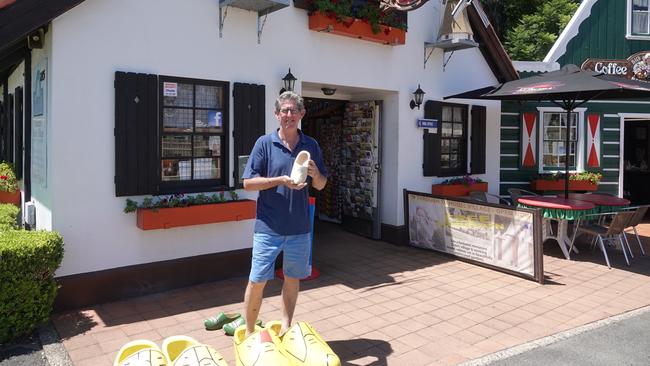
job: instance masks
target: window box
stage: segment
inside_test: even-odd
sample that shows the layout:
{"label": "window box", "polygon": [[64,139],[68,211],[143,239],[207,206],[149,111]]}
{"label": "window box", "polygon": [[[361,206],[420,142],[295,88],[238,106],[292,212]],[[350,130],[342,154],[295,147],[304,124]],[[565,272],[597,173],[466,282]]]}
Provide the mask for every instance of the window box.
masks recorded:
{"label": "window box", "polygon": [[488,182],[481,182],[479,183],[474,183],[469,185],[461,184],[436,184],[432,185],[432,195],[458,197],[465,196],[469,195],[469,192],[476,191],[488,192]]}
{"label": "window box", "polygon": [[[565,182],[563,179],[557,180],[552,180],[538,179],[531,182],[531,188],[535,191],[564,191],[565,186]],[[569,180],[569,191],[596,191],[598,186],[598,185],[589,181],[583,181]]]}
{"label": "window box", "polygon": [[406,31],[398,28],[380,25],[380,32],[374,34],[369,23],[360,19],[352,18],[347,18],[339,23],[335,17],[330,17],[319,12],[313,12],[309,17],[309,30],[322,31],[335,34],[388,45],[405,45]]}
{"label": "window box", "polygon": [[233,221],[238,221],[250,219],[254,219],[256,215],[256,201],[252,200],[240,200],[227,202],[181,207],[151,209],[137,208],[137,227],[143,230],[168,229],[168,228],[206,224]]}
{"label": "window box", "polygon": [[0,191],[0,203],[8,203],[13,204],[17,206],[20,206],[21,202],[21,191],[19,190],[14,191],[16,192],[12,192]]}

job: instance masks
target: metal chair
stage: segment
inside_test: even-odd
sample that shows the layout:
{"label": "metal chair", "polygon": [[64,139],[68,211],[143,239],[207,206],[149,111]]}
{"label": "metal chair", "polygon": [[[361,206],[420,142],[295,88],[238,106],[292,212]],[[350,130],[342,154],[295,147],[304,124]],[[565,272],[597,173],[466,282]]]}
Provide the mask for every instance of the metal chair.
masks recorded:
{"label": "metal chair", "polygon": [[[628,227],[630,221],[635,212],[623,211],[615,212],[586,215],[576,220],[576,224],[572,240],[568,252],[570,253],[573,248],[576,236],[580,232],[586,233],[594,236],[593,244],[597,243],[605,258],[608,268],[611,268],[606,249],[605,242],[614,242],[618,240],[622,248],[627,265],[629,266],[630,264],[625,246],[626,244],[622,238],[625,228]],[[608,227],[598,223],[599,220],[594,220],[591,218],[599,218],[604,215],[613,216]]]}
{"label": "metal chair", "polygon": [[476,201],[485,202],[489,202],[494,203],[495,201],[500,204],[511,205],[510,201],[497,195],[491,194],[486,192],[478,191],[473,191],[469,193],[469,198]]}
{"label": "metal chair", "polygon": [[517,201],[520,197],[531,196],[539,196],[539,195],[533,192],[521,189],[515,188],[509,188],[508,191],[510,195],[511,199],[513,205],[517,205]]}
{"label": "metal chair", "polygon": [[[635,213],[634,214],[627,226],[625,230],[632,228],[635,235],[641,251],[642,255],[645,255],[644,249],[636,228],[640,224],[649,208],[650,208],[650,205],[644,205],[636,207],[629,207],[625,209]],[[626,240],[628,239],[624,236]],[[632,255],[631,250],[630,253]],[[628,245],[629,248],[629,242]]]}

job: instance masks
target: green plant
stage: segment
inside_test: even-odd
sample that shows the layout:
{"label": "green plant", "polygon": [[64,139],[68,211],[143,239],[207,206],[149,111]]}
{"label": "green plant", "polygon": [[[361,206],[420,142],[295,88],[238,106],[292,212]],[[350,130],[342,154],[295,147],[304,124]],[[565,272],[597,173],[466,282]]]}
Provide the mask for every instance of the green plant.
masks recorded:
{"label": "green plant", "polygon": [[20,211],[19,207],[12,204],[0,204],[0,232],[8,230],[15,229],[16,228],[18,216]]}
{"label": "green plant", "polygon": [[[381,32],[381,25],[400,29],[407,30],[407,24],[401,16],[399,12],[382,10],[378,1],[372,0],[368,0],[359,6],[355,5],[352,0],[313,0],[311,3],[313,10],[322,13],[331,18],[349,27],[355,20],[350,18],[357,18],[369,23],[374,34]],[[384,32],[389,32],[389,29],[385,29]]]}
{"label": "green plant", "polygon": [[466,176],[450,178],[438,184],[445,185],[456,185],[460,184],[464,185],[469,186],[476,183],[483,183],[484,181],[479,178],[475,178],[469,175],[464,175]]}
{"label": "green plant", "polygon": [[[594,184],[598,185],[602,179],[602,175],[600,172],[596,172],[584,171],[585,172],[569,173],[569,181],[588,181]],[[552,181],[565,180],[565,173],[551,173],[549,174],[541,174],[536,177],[536,179],[548,180]]]}
{"label": "green plant", "polygon": [[3,232],[0,236],[0,320],[0,344],[4,343],[29,333],[38,326],[46,321],[51,313],[58,286],[53,277],[54,272],[59,266],[63,257],[63,239],[57,232],[37,231],[10,230]]}
{"label": "green plant", "polygon": [[0,165],[0,191],[12,193],[18,189],[18,185],[16,176],[12,165],[6,162],[2,162]]}
{"label": "green plant", "polygon": [[134,212],[139,208],[157,210],[161,208],[182,207],[207,204],[220,203],[239,200],[239,197],[235,191],[229,191],[229,199],[227,199],[224,192],[215,193],[209,196],[202,193],[195,195],[190,195],[178,194],[147,197],[140,203],[130,199],[126,199],[126,204],[124,209],[124,213]]}

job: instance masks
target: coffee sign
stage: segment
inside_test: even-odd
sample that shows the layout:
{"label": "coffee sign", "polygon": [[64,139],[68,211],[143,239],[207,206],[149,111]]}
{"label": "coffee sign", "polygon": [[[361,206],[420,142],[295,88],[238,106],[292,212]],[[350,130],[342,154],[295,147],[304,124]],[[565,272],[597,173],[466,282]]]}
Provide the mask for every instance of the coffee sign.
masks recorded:
{"label": "coffee sign", "polygon": [[623,77],[634,80],[645,81],[650,82],[650,51],[643,51],[632,55],[624,60],[595,59],[591,58],[585,60],[581,67],[582,70],[587,70]]}

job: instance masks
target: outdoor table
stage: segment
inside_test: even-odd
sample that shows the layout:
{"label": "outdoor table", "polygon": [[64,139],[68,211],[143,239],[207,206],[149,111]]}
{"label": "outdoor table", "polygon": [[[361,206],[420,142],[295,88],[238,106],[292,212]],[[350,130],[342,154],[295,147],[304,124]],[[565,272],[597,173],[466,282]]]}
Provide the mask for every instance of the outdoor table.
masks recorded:
{"label": "outdoor table", "polygon": [[[567,234],[568,221],[577,219],[585,215],[597,213],[596,205],[594,203],[582,200],[570,199],[566,199],[562,197],[554,197],[536,196],[534,197],[522,197],[517,200],[519,206],[528,208],[541,209],[544,220],[542,231],[544,234],[544,240],[551,238],[556,240],[566,258],[571,258],[568,251],[571,241]],[[558,220],[558,227],[557,234],[552,235],[548,229],[551,220]]]}
{"label": "outdoor table", "polygon": [[571,193],[568,198],[583,201],[590,202],[596,205],[599,213],[610,212],[615,212],[621,210],[621,209],[630,205],[630,201],[626,199],[614,196],[607,195],[601,194],[591,194]]}

